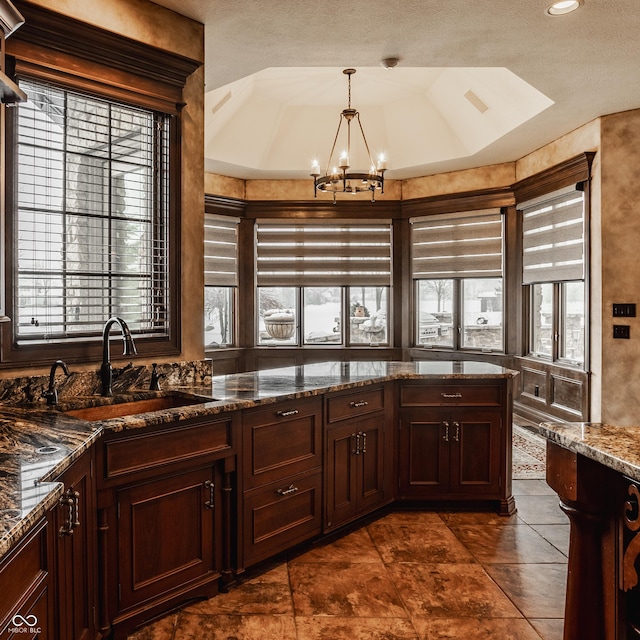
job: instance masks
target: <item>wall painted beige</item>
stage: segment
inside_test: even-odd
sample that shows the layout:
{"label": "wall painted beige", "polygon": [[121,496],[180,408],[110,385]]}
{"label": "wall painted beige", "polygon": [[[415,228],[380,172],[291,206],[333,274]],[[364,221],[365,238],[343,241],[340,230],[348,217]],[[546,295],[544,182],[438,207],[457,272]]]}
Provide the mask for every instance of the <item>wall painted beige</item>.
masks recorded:
{"label": "wall painted beige", "polygon": [[[314,201],[313,179],[310,177],[306,180],[246,180],[246,198],[250,201],[272,201],[281,200]],[[381,201],[387,200],[396,201],[402,199],[401,181],[385,181],[384,194],[376,191],[375,199]],[[372,195],[368,192],[357,194],[338,194],[337,199],[346,201],[361,200],[370,200]],[[316,199],[332,201],[332,195],[319,193]]]}
{"label": "wall painted beige", "polygon": [[502,164],[486,166],[465,170],[415,178],[403,181],[402,190],[403,199],[405,200],[460,193],[485,189],[508,187],[515,182],[515,163],[504,163]]}
{"label": "wall painted beige", "polygon": [[[204,151],[204,70],[202,66],[188,78],[184,91],[186,105],[182,111],[181,186],[180,270],[181,286],[181,354],[164,360],[184,360],[201,359],[204,355],[203,337],[204,333],[203,301],[204,279],[204,261],[202,253],[193,248],[203,245]],[[204,28],[202,24],[145,0],[30,0],[36,4],[139,41],[203,62],[204,58]]]}
{"label": "wall painted beige", "polygon": [[[603,422],[621,425],[640,425],[640,317],[617,319],[612,318],[612,303],[617,302],[637,303],[640,311],[640,255],[638,248],[640,237],[640,184],[638,180],[638,167],[640,163],[640,149],[637,142],[640,138],[640,109],[602,117],[602,162],[601,177],[602,199],[602,303],[601,307],[602,329],[602,378],[601,389]],[[613,324],[630,324],[630,339],[613,339]]]}

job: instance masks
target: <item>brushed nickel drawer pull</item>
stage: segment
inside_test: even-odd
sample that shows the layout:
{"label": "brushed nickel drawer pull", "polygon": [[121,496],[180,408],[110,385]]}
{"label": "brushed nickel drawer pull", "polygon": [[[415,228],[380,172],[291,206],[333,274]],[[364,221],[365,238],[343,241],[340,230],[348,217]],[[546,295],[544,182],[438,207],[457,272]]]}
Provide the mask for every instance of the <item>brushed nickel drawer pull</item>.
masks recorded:
{"label": "brushed nickel drawer pull", "polygon": [[462,393],[459,392],[451,394],[452,393],[441,393],[441,397],[448,399],[459,399],[463,397]]}
{"label": "brushed nickel drawer pull", "polygon": [[350,407],[355,408],[366,406],[368,405],[368,402],[366,401],[354,401],[350,402]]}
{"label": "brushed nickel drawer pull", "polygon": [[280,489],[280,488],[276,490],[276,493],[281,496],[287,496],[295,493],[300,489],[293,484],[292,484],[286,489]]}
{"label": "brushed nickel drawer pull", "polygon": [[291,416],[296,415],[300,412],[299,411],[295,409],[291,409],[293,410],[280,410],[275,413],[279,417],[287,417]]}
{"label": "brushed nickel drawer pull", "polygon": [[448,422],[444,422],[441,424],[443,424],[445,431],[443,438],[443,439],[445,442],[449,442],[449,428],[450,426]]}
{"label": "brushed nickel drawer pull", "polygon": [[366,452],[367,436],[366,432],[361,432],[362,440],[362,447],[361,451],[364,455]]}
{"label": "brushed nickel drawer pull", "polygon": [[457,442],[461,441],[460,440],[460,423],[458,422],[454,422],[453,424],[455,428],[454,439]]}

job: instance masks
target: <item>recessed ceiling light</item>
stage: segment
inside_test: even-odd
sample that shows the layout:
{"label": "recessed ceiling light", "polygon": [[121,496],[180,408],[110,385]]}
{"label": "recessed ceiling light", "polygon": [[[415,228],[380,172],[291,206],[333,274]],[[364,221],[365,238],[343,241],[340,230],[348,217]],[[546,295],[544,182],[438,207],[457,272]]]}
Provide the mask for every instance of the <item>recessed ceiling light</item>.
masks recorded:
{"label": "recessed ceiling light", "polygon": [[576,10],[583,4],[584,0],[560,0],[555,2],[554,2],[547,8],[546,13],[551,16],[558,16],[567,14],[572,12]]}

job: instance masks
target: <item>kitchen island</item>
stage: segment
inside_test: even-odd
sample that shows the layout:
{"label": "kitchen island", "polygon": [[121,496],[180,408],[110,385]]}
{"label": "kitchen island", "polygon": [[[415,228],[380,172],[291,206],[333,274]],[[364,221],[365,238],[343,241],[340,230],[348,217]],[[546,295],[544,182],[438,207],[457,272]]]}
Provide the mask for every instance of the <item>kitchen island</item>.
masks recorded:
{"label": "kitchen island", "polygon": [[[86,565],[88,597],[86,606],[98,610],[96,628],[103,636],[124,637],[137,625],[190,598],[212,596],[218,588],[231,588],[236,573],[293,546],[333,531],[395,501],[452,506],[469,502],[490,504],[505,516],[516,510],[511,491],[511,423],[513,371],[486,362],[330,362],[206,378],[169,385],[161,392],[144,391],[140,383],[107,399],[92,395],[60,395],[60,406],[0,404],[1,470],[6,478],[0,491],[1,508],[0,557],[9,568],[26,544],[32,559],[61,556],[56,562],[43,562],[34,574],[32,605],[43,617],[45,595],[60,607],[56,594],[65,580],[46,583],[49,575],[59,571],[67,557]],[[183,539],[178,547],[158,541]],[[70,625],[79,616],[69,611]]]}
{"label": "kitchen island", "polygon": [[571,527],[564,632],[564,640],[581,640],[587,637],[602,640],[628,640],[640,638],[640,594],[637,570],[640,547],[640,514],[639,510],[640,488],[640,428],[636,426],[616,426],[594,423],[542,423],[538,430],[547,440],[547,482],[559,495],[561,507],[569,517]]}

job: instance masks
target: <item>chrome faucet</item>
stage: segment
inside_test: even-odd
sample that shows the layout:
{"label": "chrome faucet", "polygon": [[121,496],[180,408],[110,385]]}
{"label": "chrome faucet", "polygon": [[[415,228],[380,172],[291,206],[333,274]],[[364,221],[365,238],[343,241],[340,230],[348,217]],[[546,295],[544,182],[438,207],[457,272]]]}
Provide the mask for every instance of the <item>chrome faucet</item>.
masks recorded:
{"label": "chrome faucet", "polygon": [[110,359],[109,334],[111,328],[113,324],[117,324],[120,328],[124,341],[123,355],[135,355],[137,352],[131,333],[125,321],[118,317],[111,317],[105,324],[103,331],[103,358],[100,372],[102,387],[101,396],[112,396],[112,391],[113,371]]}
{"label": "chrome faucet", "polygon": [[50,371],[48,389],[42,392],[42,396],[46,399],[48,405],[57,405],[58,401],[58,391],[55,385],[55,375],[58,367],[62,368],[66,376],[70,375],[67,365],[61,360],[56,360],[52,365]]}

